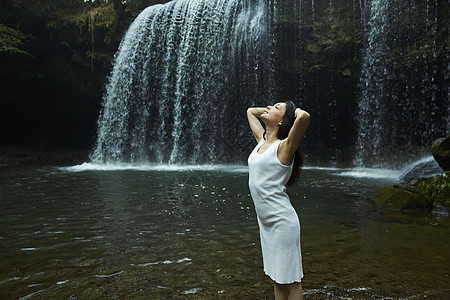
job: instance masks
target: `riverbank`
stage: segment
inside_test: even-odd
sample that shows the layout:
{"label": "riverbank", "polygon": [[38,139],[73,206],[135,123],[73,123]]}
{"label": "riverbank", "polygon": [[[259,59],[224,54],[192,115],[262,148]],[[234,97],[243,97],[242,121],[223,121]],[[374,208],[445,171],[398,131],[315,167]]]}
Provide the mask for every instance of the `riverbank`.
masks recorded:
{"label": "riverbank", "polygon": [[58,148],[52,149],[34,147],[18,146],[0,146],[0,168],[3,167],[23,165],[34,165],[38,164],[59,165],[71,165],[78,164],[88,161],[89,151],[85,149]]}

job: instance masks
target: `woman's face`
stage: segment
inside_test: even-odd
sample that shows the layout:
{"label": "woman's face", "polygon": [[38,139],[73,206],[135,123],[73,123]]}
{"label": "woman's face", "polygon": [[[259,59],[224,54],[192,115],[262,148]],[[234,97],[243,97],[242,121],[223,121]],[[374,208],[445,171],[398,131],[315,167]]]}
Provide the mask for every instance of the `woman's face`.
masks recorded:
{"label": "woman's face", "polygon": [[275,124],[279,123],[283,120],[286,109],[286,103],[278,102],[280,103],[277,103],[272,106],[267,106],[266,109],[260,117],[265,123],[268,122]]}

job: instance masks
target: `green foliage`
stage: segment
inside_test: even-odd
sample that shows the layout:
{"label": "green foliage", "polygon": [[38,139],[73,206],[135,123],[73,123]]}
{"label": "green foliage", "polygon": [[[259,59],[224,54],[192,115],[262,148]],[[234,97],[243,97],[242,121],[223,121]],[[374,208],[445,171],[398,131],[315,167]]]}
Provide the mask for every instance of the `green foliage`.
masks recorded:
{"label": "green foliage", "polygon": [[346,68],[346,69],[342,71],[342,74],[345,76],[350,76],[351,74],[351,70],[348,68]]}
{"label": "green foliage", "polygon": [[312,66],[308,69],[308,72],[313,72],[317,70],[319,70],[325,67],[325,65],[321,65],[317,64]]}
{"label": "green foliage", "polygon": [[310,41],[311,45],[308,45],[308,49],[314,49],[316,52],[318,48],[325,52],[330,51],[339,52],[349,44],[352,44],[356,42],[354,39],[353,34],[349,29],[344,27],[341,21],[335,14],[331,9],[327,9],[327,11],[325,15],[315,21],[313,25],[313,31],[312,36],[315,40]]}
{"label": "green foliage", "polygon": [[122,11],[121,7],[117,8],[117,3],[111,2],[112,3],[102,5],[82,12],[78,17],[77,21],[81,31],[86,28],[88,29],[91,37],[91,49],[87,53],[91,63],[91,72],[94,72],[94,59],[100,56],[96,51],[95,46],[98,39],[96,35],[96,30],[100,28],[104,33],[103,43],[110,45],[118,27],[120,15],[121,15]]}
{"label": "green foliage", "polygon": [[162,3],[166,3],[172,0],[125,0],[124,3],[126,4],[127,8],[127,9],[136,10],[141,10],[149,6]]}
{"label": "green foliage", "polygon": [[30,54],[21,48],[21,47],[25,41],[33,37],[16,30],[2,24],[0,24],[0,52],[6,52],[10,54],[17,54],[31,56]]}
{"label": "green foliage", "polygon": [[306,71],[310,73],[321,69],[345,77],[350,77],[356,75],[359,63],[355,57],[358,57],[363,38],[362,28],[359,23],[350,18],[347,12],[340,12],[330,7],[320,14],[316,14],[316,18],[301,29],[307,38],[305,47],[307,58],[307,66]]}
{"label": "green foliage", "polygon": [[79,16],[78,21],[80,28],[88,28],[94,37],[94,32],[96,28],[102,28],[106,30],[105,38],[104,41],[106,44],[110,44],[113,36],[116,31],[118,24],[120,13],[120,11],[117,11],[112,4],[104,5],[88,10],[83,11]]}
{"label": "green foliage", "polygon": [[422,181],[418,186],[422,193],[429,201],[435,205],[441,205],[448,208],[450,207],[450,172],[447,172],[442,175],[439,175],[429,179]]}

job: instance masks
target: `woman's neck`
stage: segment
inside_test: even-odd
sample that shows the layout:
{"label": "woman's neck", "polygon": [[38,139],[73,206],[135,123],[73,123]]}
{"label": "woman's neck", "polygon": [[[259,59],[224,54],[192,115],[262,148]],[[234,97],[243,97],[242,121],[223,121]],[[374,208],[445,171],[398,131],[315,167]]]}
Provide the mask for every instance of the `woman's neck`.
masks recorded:
{"label": "woman's neck", "polygon": [[266,128],[265,140],[269,143],[272,143],[279,139],[278,138],[277,136],[278,130],[274,130],[271,128]]}

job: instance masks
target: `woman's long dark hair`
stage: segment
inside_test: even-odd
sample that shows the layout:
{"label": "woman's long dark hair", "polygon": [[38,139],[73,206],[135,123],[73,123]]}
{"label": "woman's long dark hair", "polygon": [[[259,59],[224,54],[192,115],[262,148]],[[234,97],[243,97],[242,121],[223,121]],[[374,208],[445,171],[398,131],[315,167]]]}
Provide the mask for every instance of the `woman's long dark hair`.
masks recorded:
{"label": "woman's long dark hair", "polygon": [[[292,101],[288,101],[284,103],[286,104],[286,108],[283,120],[278,132],[277,137],[279,139],[283,139],[287,138],[290,131],[294,123],[296,106]],[[303,161],[302,153],[300,147],[295,151],[294,160],[292,173],[287,183],[287,186],[292,186],[296,182],[300,175],[302,169]]]}

